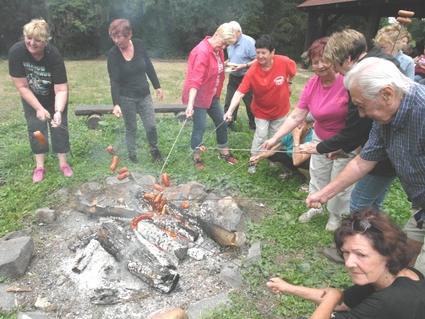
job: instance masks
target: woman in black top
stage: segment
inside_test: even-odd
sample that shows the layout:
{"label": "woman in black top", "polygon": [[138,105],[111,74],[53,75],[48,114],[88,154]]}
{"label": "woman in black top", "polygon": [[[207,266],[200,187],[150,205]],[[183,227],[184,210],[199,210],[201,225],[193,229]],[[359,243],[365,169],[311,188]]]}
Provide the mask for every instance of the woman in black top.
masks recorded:
{"label": "woman in black top", "polygon": [[162,101],[163,95],[158,78],[152,63],[147,54],[140,39],[132,39],[132,30],[129,21],[125,19],[115,19],[110,25],[109,30],[109,34],[115,45],[109,52],[107,62],[108,71],[110,79],[112,100],[114,105],[113,114],[118,117],[123,116],[126,129],[126,142],[130,160],[137,163],[136,144],[137,120],[137,114],[141,117],[150,147],[150,151],[154,161],[161,161],[162,159],[160,152],[157,146],[157,134],[154,109],[146,76],[148,76],[156,92],[157,98]]}
{"label": "woman in black top", "polygon": [[66,159],[66,153],[70,151],[67,117],[67,108],[68,92],[67,77],[64,62],[56,47],[48,43],[50,37],[48,23],[41,19],[33,19],[23,27],[24,40],[16,43],[9,49],[9,73],[12,78],[13,82],[21,97],[25,115],[31,149],[35,155],[36,167],[33,172],[33,183],[41,182],[44,178],[45,170],[44,166],[45,154],[49,151],[48,134],[50,129],[52,149],[58,156],[60,169],[66,178],[72,176],[73,172]]}
{"label": "woman in black top", "polygon": [[419,319],[425,316],[425,281],[423,276],[419,271],[408,267],[410,257],[407,253],[406,235],[396,226],[389,219],[385,214],[369,210],[359,213],[355,213],[345,219],[335,233],[335,241],[338,252],[344,259],[346,267],[355,285],[343,291],[333,288],[318,289],[292,285],[279,278],[271,278],[267,285],[274,293],[284,293],[298,296],[316,302],[318,306],[310,318],[319,319],[332,318],[347,319]]}

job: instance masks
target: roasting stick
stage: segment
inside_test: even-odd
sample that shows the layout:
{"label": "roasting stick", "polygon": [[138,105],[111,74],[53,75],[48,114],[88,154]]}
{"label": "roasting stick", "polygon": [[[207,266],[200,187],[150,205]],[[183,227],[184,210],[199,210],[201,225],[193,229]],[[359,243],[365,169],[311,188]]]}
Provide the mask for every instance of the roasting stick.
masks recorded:
{"label": "roasting stick", "polygon": [[164,162],[160,171],[160,175],[162,174],[164,169],[166,166],[170,156],[176,144],[176,143],[180,136],[188,120],[188,118],[186,118],[183,123],[177,135],[175,140],[174,141],[170,150]]}

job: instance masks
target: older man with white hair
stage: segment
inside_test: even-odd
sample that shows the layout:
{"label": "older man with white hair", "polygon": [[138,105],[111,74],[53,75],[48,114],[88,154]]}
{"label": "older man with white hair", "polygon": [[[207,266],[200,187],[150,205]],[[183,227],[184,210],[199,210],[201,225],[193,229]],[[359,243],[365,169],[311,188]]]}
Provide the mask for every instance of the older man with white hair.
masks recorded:
{"label": "older man with white hair", "polygon": [[347,74],[344,81],[345,86],[350,92],[353,102],[357,107],[361,117],[368,117],[374,120],[369,139],[359,155],[352,160],[346,167],[334,180],[321,190],[308,196],[306,202],[309,207],[317,207],[360,179],[373,169],[378,162],[388,157],[393,165],[404,189],[417,210],[406,224],[405,230],[409,238],[412,249],[416,248],[419,254],[415,266],[425,274],[425,248],[423,244],[425,233],[423,226],[425,219],[425,87],[414,82],[401,73],[393,63],[379,58],[366,58],[353,67]]}
{"label": "older man with white hair", "polygon": [[[224,109],[224,113],[228,110],[233,96],[242,81],[244,76],[251,64],[255,63],[256,57],[255,40],[251,37],[242,33],[242,29],[239,23],[235,21],[232,21],[228,23],[232,28],[236,38],[236,42],[233,44],[227,47],[228,60],[226,61],[228,69],[230,71],[228,81]],[[255,120],[251,111],[252,93],[248,92],[243,98],[249,122],[250,129],[255,130]],[[234,113],[232,121],[227,125],[231,128],[234,128],[234,123],[237,118],[237,107]]]}

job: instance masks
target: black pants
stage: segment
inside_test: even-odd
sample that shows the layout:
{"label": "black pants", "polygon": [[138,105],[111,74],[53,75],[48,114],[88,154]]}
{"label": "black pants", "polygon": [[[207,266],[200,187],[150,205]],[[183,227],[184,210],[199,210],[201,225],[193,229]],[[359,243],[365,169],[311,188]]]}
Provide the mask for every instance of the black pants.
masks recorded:
{"label": "black pants", "polygon": [[309,168],[309,160],[307,160],[302,163],[298,166],[294,166],[293,163],[292,157],[290,157],[285,153],[276,153],[271,156],[268,159],[273,162],[278,162],[282,163],[285,167],[292,171],[297,171],[299,167],[300,168],[307,169]]}
{"label": "black pants", "polygon": [[[230,74],[228,81],[227,89],[224,108],[224,112],[228,111],[233,96],[242,81],[243,76],[235,76]],[[253,93],[249,92],[243,96],[243,100],[245,104],[247,114],[249,121],[249,128],[255,128],[255,120],[250,108],[252,100],[252,94]],[[237,118],[238,106],[233,113],[233,119],[235,122]]]}
{"label": "black pants", "polygon": [[[54,153],[65,153],[69,152],[70,148],[68,127],[67,114],[67,106],[62,113],[62,122],[60,127],[52,128],[49,121],[42,121],[37,118],[35,110],[26,102],[22,100],[25,118],[27,123],[27,128],[31,149],[34,154],[46,154],[49,150],[49,143],[44,145],[39,143],[33,134],[36,131],[40,131],[48,141],[50,131],[52,149]],[[53,117],[53,111],[46,108],[50,113],[51,117]]]}

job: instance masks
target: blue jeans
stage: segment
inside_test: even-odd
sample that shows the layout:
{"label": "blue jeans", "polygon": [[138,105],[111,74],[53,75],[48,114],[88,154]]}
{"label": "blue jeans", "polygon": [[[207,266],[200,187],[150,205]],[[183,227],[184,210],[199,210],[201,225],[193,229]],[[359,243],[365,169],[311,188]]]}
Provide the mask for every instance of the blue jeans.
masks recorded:
{"label": "blue jeans", "polygon": [[371,208],[380,210],[385,197],[388,191],[391,184],[395,178],[394,176],[381,176],[368,174],[357,182],[351,194],[350,205],[350,213],[360,211],[366,208]]}
{"label": "blue jeans", "polygon": [[224,115],[218,98],[214,98],[211,105],[210,109],[199,108],[195,106],[193,116],[193,127],[191,139],[191,146],[192,150],[196,150],[202,143],[206,125],[206,114],[208,114],[213,121],[215,125],[216,129],[216,136],[217,144],[218,148],[223,148],[227,146],[227,123],[223,119]]}

